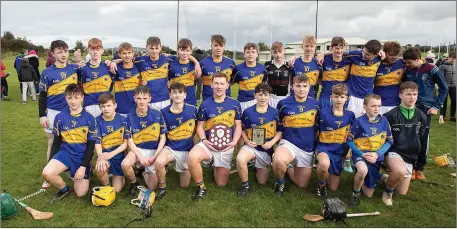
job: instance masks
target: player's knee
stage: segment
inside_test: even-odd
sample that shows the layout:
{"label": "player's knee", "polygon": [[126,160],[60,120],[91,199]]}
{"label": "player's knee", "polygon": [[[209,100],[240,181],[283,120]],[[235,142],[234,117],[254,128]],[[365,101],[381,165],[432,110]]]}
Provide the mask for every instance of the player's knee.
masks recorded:
{"label": "player's knee", "polygon": [[330,163],[328,160],[320,160],[317,165],[318,170],[320,170],[327,171],[329,169]]}
{"label": "player's knee", "polygon": [[112,185],[115,187],[113,187],[116,193],[118,193],[122,191],[123,187],[123,185]]}
{"label": "player's knee", "polygon": [[79,191],[75,191],[76,196],[79,198],[84,197],[88,192],[88,190],[77,190]]}
{"label": "player's knee", "polygon": [[107,171],[102,171],[96,170],[96,174],[99,179],[106,175],[107,175]]}
{"label": "player's knee", "polygon": [[365,177],[368,173],[368,168],[365,166],[360,166],[358,167],[357,168],[357,175]]}
{"label": "player's knee", "polygon": [[227,181],[220,181],[216,180],[216,186],[221,187],[223,187],[227,185]]}
{"label": "player's knee", "polygon": [[166,163],[166,161],[164,159],[160,158],[159,158],[155,161],[154,165],[155,164],[156,169],[160,169],[165,167]]}
{"label": "player's knee", "polygon": [[49,180],[52,175],[53,177],[53,173],[52,169],[47,168],[49,167],[45,167],[42,172],[42,176],[44,180],[48,181]]}
{"label": "player's knee", "polygon": [[130,160],[124,159],[121,164],[122,169],[125,170],[130,169],[133,165],[133,164]]}
{"label": "player's knee", "polygon": [[402,196],[407,195],[408,191],[408,189],[404,190],[396,190],[396,192],[400,195],[404,195]]}

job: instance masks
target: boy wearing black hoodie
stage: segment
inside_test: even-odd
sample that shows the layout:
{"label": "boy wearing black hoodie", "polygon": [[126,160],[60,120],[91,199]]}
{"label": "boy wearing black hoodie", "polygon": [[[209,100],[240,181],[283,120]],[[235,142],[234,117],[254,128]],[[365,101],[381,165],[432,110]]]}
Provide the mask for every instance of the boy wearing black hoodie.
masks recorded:
{"label": "boy wearing black hoodie", "polygon": [[18,78],[22,85],[22,103],[26,105],[27,97],[27,88],[29,87],[32,94],[32,97],[34,101],[38,101],[36,99],[36,93],[35,89],[34,82],[39,80],[37,74],[34,69],[30,64],[28,58],[24,58],[23,57],[21,66],[18,73]]}

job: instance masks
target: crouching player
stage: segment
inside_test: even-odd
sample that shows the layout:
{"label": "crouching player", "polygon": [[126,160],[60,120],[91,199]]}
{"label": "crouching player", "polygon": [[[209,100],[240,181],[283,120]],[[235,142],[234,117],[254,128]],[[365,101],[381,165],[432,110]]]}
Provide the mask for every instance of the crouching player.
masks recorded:
{"label": "crouching player", "polygon": [[374,191],[377,182],[381,176],[380,171],[380,166],[384,159],[384,155],[393,143],[391,131],[387,118],[379,115],[381,108],[381,97],[375,94],[370,94],[364,98],[363,102],[366,113],[360,117],[355,119],[351,127],[347,141],[348,145],[352,150],[352,159],[355,166],[356,172],[354,179],[353,193],[349,201],[348,206],[353,207],[360,203],[361,189],[367,197],[371,197]]}
{"label": "crouching player", "polygon": [[316,123],[319,111],[319,102],[307,95],[310,89],[310,79],[305,75],[298,75],[293,78],[293,87],[294,94],[278,102],[279,112],[283,130],[283,137],[275,151],[273,157],[273,167],[275,175],[277,179],[274,190],[276,196],[280,197],[284,190],[284,177],[288,164],[291,163],[295,164],[293,181],[299,187],[304,188],[308,185],[312,170],[315,147],[315,140],[318,129]]}
{"label": "crouching player", "polygon": [[[271,158],[273,151],[273,145],[280,140],[282,133],[279,124],[279,115],[277,110],[269,106],[270,96],[272,89],[268,84],[261,83],[256,86],[254,95],[257,102],[255,106],[248,107],[241,116],[242,126],[244,130],[241,135],[245,143],[238,153],[236,161],[238,174],[242,183],[238,195],[243,196],[247,195],[249,191],[248,174],[248,162],[254,159],[257,170],[256,177],[259,184],[266,184],[269,174],[269,167],[271,163]],[[257,145],[252,141],[253,137],[253,130],[258,128],[265,129],[264,135],[265,141],[263,145]]]}
{"label": "crouching player", "polygon": [[128,124],[130,127],[132,138],[128,139],[128,146],[130,151],[122,162],[121,166],[127,180],[131,181],[128,194],[134,196],[136,192],[136,188],[139,184],[136,178],[133,168],[134,163],[139,162],[145,167],[145,171],[143,175],[146,184],[148,188],[154,190],[157,185],[157,179],[154,162],[157,158],[158,154],[163,148],[165,144],[167,131],[162,114],[158,110],[150,108],[148,104],[151,100],[151,96],[149,87],[143,85],[137,87],[134,92],[134,98],[136,105],[136,109],[128,113]]}
{"label": "crouching player", "polygon": [[127,118],[126,118],[115,112],[117,105],[115,98],[112,94],[104,93],[99,96],[99,104],[102,114],[96,118],[97,134],[97,139],[95,147],[97,158],[96,168],[97,176],[103,186],[109,186],[109,174],[113,174],[113,186],[116,192],[120,192],[124,186],[124,174],[122,170],[121,164],[125,156],[124,152],[127,147],[127,141],[131,136],[130,130],[128,124]]}
{"label": "crouching player", "polygon": [[83,109],[82,105],[84,94],[82,87],[78,84],[69,84],[66,88],[64,93],[68,107],[61,111],[56,117],[54,121],[54,131],[53,129],[54,139],[51,149],[50,160],[43,170],[42,174],[45,181],[46,181],[59,190],[50,203],[60,200],[67,196],[72,192],[67,184],[63,180],[59,174],[69,170],[71,178],[74,180],[74,186],[75,192],[78,197],[82,197],[88,192],[91,166],[90,163],[93,153],[96,139],[96,130],[95,120],[93,116]]}
{"label": "crouching player", "polygon": [[420,109],[416,109],[415,105],[418,97],[418,88],[417,84],[411,81],[407,81],[400,85],[400,94],[401,104],[385,114],[384,115],[389,122],[392,129],[392,134],[394,142],[386,156],[385,161],[389,176],[383,175],[383,181],[385,185],[385,192],[383,192],[382,199],[386,205],[392,206],[392,196],[394,188],[400,195],[406,195],[408,190],[412,173],[413,165],[417,159],[422,147],[426,146],[423,136],[424,135],[427,122],[427,117]]}
{"label": "crouching player", "polygon": [[353,112],[344,109],[344,105],[347,100],[348,87],[344,84],[337,84],[332,87],[332,93],[330,97],[332,106],[322,109],[319,115],[319,135],[317,147],[318,151],[317,157],[318,161],[317,171],[318,181],[317,192],[320,197],[327,197],[327,183],[330,190],[335,192],[338,187],[342,170],[343,157],[346,155],[347,151],[346,141],[351,125],[355,118],[355,116]]}
{"label": "crouching player", "polygon": [[175,171],[180,173],[180,187],[187,187],[190,182],[190,175],[187,162],[189,152],[194,145],[193,138],[195,134],[197,114],[197,108],[194,106],[184,102],[187,97],[185,84],[177,82],[170,85],[170,97],[172,101],[172,104],[162,109],[161,112],[168,130],[166,144],[164,148],[159,154],[155,163],[158,178],[159,186],[156,196],[157,201],[165,196],[166,180],[166,171],[165,166],[169,163],[175,161]]}

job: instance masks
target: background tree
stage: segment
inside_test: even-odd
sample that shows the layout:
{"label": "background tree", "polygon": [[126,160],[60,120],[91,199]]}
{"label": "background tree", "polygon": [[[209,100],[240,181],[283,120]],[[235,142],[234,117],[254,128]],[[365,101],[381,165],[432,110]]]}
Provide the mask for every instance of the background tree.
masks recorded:
{"label": "background tree", "polygon": [[257,45],[259,49],[259,51],[269,51],[270,49],[268,45],[263,42],[259,42]]}

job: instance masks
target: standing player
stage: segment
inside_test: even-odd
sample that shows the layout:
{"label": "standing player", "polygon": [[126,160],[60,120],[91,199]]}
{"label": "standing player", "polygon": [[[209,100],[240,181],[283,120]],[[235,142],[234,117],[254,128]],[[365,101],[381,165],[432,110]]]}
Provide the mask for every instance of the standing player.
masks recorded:
{"label": "standing player", "polygon": [[310,81],[306,75],[296,75],[293,80],[293,86],[294,94],[282,100],[278,104],[280,118],[283,128],[283,137],[275,151],[273,157],[273,169],[277,180],[275,184],[274,191],[277,197],[281,196],[284,190],[284,177],[288,164],[293,162],[295,166],[294,171],[294,178],[292,179],[299,187],[304,188],[308,185],[312,169],[316,135],[318,129],[316,120],[319,112],[319,102],[307,95],[310,89]]}
{"label": "standing player", "polygon": [[399,93],[401,100],[401,104],[385,114],[384,115],[390,123],[394,143],[390,148],[385,160],[389,176],[383,175],[383,181],[385,185],[385,190],[382,195],[382,201],[389,206],[393,205],[392,198],[394,188],[399,195],[406,195],[408,191],[414,163],[417,159],[422,147],[427,144],[422,136],[425,132],[425,125],[427,122],[427,117],[423,112],[415,107],[418,95],[418,85],[411,81],[407,81],[400,85]]}
{"label": "standing player", "polygon": [[[207,57],[200,62],[202,72],[203,90],[203,101],[213,96],[212,81],[212,77],[215,73],[220,72],[224,73],[228,78],[229,82],[232,82],[232,73],[235,67],[235,61],[224,56],[224,48],[226,43],[226,39],[221,35],[211,35],[211,49],[212,55]],[[231,96],[230,85],[228,89],[227,87],[226,95],[230,97]]]}
{"label": "standing player", "polygon": [[[244,132],[241,135],[245,143],[238,153],[236,161],[238,174],[242,183],[238,195],[243,196],[247,195],[249,191],[248,174],[248,162],[255,159],[255,167],[257,168],[256,177],[259,184],[266,184],[269,174],[269,169],[271,162],[271,157],[273,153],[273,145],[280,140],[282,135],[282,131],[279,122],[279,115],[276,109],[268,105],[270,99],[271,87],[267,84],[260,84],[256,86],[255,91],[256,105],[248,108],[242,113],[241,119]],[[258,128],[265,129],[265,143],[262,145],[257,145],[252,141],[253,137],[253,130]]]}
{"label": "standing player", "polygon": [[[427,120],[425,133],[423,136],[425,145],[421,147],[421,151],[416,162],[411,179],[417,179],[421,180],[425,179],[423,172],[427,159],[429,139],[429,134],[431,123],[431,115],[436,115],[441,107],[448,92],[448,87],[442,74],[438,67],[429,63],[423,63],[421,59],[421,53],[419,49],[415,48],[409,48],[403,53],[403,57],[406,67],[405,75],[406,80],[415,82],[419,88],[418,93],[418,98],[416,106],[420,110],[427,115]],[[439,92],[438,96],[434,96],[433,92],[435,83],[439,88],[438,92]]]}
{"label": "standing player", "polygon": [[265,66],[258,63],[256,59],[258,55],[258,48],[256,44],[252,43],[247,43],[244,47],[244,51],[245,61],[236,66],[234,72],[234,82],[239,84],[239,91],[237,100],[240,102],[242,112],[247,108],[256,104],[256,101],[254,97],[254,90],[257,85],[261,83],[266,81],[267,77],[266,70]]}
{"label": "standing player", "polygon": [[119,52],[122,62],[117,65],[117,70],[114,76],[114,92],[115,98],[117,102],[116,113],[117,113],[127,118],[127,114],[132,110],[135,109],[134,92],[135,88],[141,84],[139,72],[138,68],[134,65],[133,60],[133,49],[131,43],[124,42],[119,45]]}
{"label": "standing player", "polygon": [[159,153],[163,148],[165,144],[167,131],[162,114],[157,110],[149,107],[149,103],[151,100],[150,88],[142,85],[137,87],[134,92],[134,97],[136,105],[136,109],[128,113],[128,119],[131,132],[132,138],[128,139],[128,146],[130,151],[122,162],[121,166],[127,180],[130,180],[129,194],[134,196],[137,186],[139,185],[134,173],[133,167],[134,163],[139,162],[145,167],[145,171],[143,174],[145,182],[148,188],[154,190],[157,185],[157,178],[154,163]]}
{"label": "standing player", "polygon": [[346,43],[343,37],[334,37],[331,42],[331,47],[332,53],[328,55],[325,55],[323,62],[322,84],[322,88],[321,92],[319,96],[319,100],[321,109],[332,107],[331,99],[332,91],[333,86],[339,84],[346,82],[350,71],[350,65],[351,63],[349,58],[344,58],[343,55],[345,51],[346,47]]}
{"label": "standing player", "polygon": [[94,149],[96,138],[96,129],[94,117],[88,113],[83,109],[82,104],[84,97],[84,92],[80,85],[72,83],[66,87],[64,93],[68,108],[66,108],[56,115],[54,122],[54,131],[53,129],[54,139],[51,151],[50,160],[43,170],[42,174],[43,178],[53,186],[59,190],[50,202],[53,203],[62,199],[67,196],[72,192],[67,184],[61,178],[60,174],[68,170],[70,171],[70,176],[73,180],[75,193],[78,197],[82,197],[88,192],[91,166],[91,161]]}
{"label": "standing player", "polygon": [[186,187],[189,185],[191,176],[190,175],[187,164],[189,151],[191,150],[194,145],[193,138],[195,134],[197,114],[197,107],[184,103],[186,96],[186,86],[182,83],[179,82],[170,84],[170,97],[172,100],[172,104],[161,110],[163,116],[168,130],[166,145],[159,155],[155,163],[158,178],[159,188],[156,195],[156,199],[161,199],[165,195],[166,187],[166,171],[165,167],[168,163],[175,162],[175,171],[180,173],[180,187]]}
{"label": "standing player", "polygon": [[380,166],[384,160],[384,155],[393,143],[392,136],[388,121],[385,117],[378,115],[381,108],[381,98],[375,94],[370,94],[364,98],[364,108],[367,113],[355,119],[351,127],[347,141],[348,145],[352,150],[352,159],[356,169],[356,173],[354,177],[354,181],[353,192],[348,204],[349,207],[354,207],[360,203],[361,189],[367,197],[371,197],[374,192],[377,182],[381,176],[380,171]]}
{"label": "standing player", "polygon": [[79,82],[82,84],[85,95],[84,108],[85,106],[86,111],[93,115],[94,117],[98,117],[101,113],[98,103],[99,96],[103,93],[110,93],[112,89],[112,77],[109,71],[109,67],[101,63],[101,57],[104,51],[102,41],[96,38],[93,38],[88,41],[88,51],[91,57],[90,61],[83,66],[79,70]]}
{"label": "standing player", "polygon": [[[316,86],[319,79],[322,73],[322,68],[314,57],[316,48],[316,38],[312,35],[308,36],[305,36],[303,40],[302,46],[303,50],[303,56],[295,60],[292,60],[293,63],[292,66],[293,67],[292,72],[293,77],[300,75],[305,75],[309,78],[310,89],[308,94],[312,99],[316,98]],[[294,93],[292,90],[292,94]]]}
{"label": "standing player", "polygon": [[[171,104],[170,103],[168,89],[168,74],[170,62],[177,61],[177,56],[166,56],[160,53],[162,48],[160,39],[157,37],[149,37],[146,42],[146,49],[148,50],[149,56],[139,56],[134,59],[134,63],[140,72],[141,79],[145,81],[151,92],[151,100],[150,107],[159,110]],[[189,55],[189,60],[195,64],[195,76],[198,77],[201,75],[201,70],[198,61],[193,57]],[[120,63],[122,60],[114,60],[110,65],[112,72],[116,71],[117,67],[116,63]]]}
{"label": "standing player", "polygon": [[[228,181],[233,155],[234,147],[240,138],[242,130],[241,120],[241,108],[239,102],[231,98],[226,96],[226,91],[229,86],[228,78],[224,73],[218,72],[212,76],[213,97],[204,101],[200,106],[198,112],[197,135],[202,141],[195,145],[189,153],[188,162],[189,170],[193,179],[197,186],[195,193],[193,195],[193,200],[200,200],[206,193],[206,187],[204,183],[202,168],[200,164],[202,161],[213,160],[215,182],[219,186],[225,186]],[[206,139],[209,135],[209,129],[220,123],[224,124],[232,129],[232,142],[228,144],[225,149],[219,151],[212,148],[213,144]]]}
{"label": "standing player", "polygon": [[[51,43],[50,49],[53,56],[56,60],[56,63],[45,69],[42,73],[40,81],[39,110],[40,123],[46,132],[48,145],[47,150],[47,162],[50,158],[51,147],[53,143],[53,139],[54,119],[58,113],[68,107],[68,106],[65,100],[65,94],[64,92],[67,85],[78,82],[77,73],[78,66],[73,64],[67,64],[68,56],[68,46],[63,40],[56,40]],[[50,187],[50,183],[44,182],[42,186],[44,188]]]}
{"label": "standing player", "polygon": [[382,61],[377,71],[375,81],[374,93],[379,95],[382,100],[382,107],[380,113],[382,115],[400,104],[399,91],[400,85],[402,81],[405,65],[403,59],[396,59],[401,50],[401,47],[399,43],[395,41],[389,41],[384,44],[383,49],[384,53],[386,54],[386,58]]}
{"label": "standing player", "polygon": [[269,105],[274,108],[276,108],[279,101],[286,98],[289,93],[289,88],[291,84],[292,70],[288,65],[284,58],[285,51],[282,43],[277,41],[272,44],[271,49],[271,55],[273,56],[273,60],[265,62],[267,73],[267,84],[271,86],[272,92],[270,96],[270,100]]}
{"label": "standing player", "polygon": [[330,190],[335,192],[338,187],[342,170],[343,159],[347,152],[346,140],[353,121],[355,117],[353,112],[352,112],[343,108],[347,100],[347,96],[348,90],[346,84],[337,84],[333,86],[331,98],[332,102],[332,107],[328,107],[321,110],[319,114],[319,136],[317,145],[318,153],[317,157],[318,161],[317,172],[318,179],[317,192],[320,197],[327,197],[327,183]]}
{"label": "standing player", "polygon": [[97,159],[96,168],[97,176],[103,186],[109,186],[109,174],[113,175],[112,188],[113,186],[116,192],[120,192],[124,186],[124,174],[122,170],[121,164],[125,156],[124,152],[127,148],[127,142],[131,135],[127,118],[120,115],[115,112],[117,105],[115,98],[111,93],[105,93],[100,95],[99,100],[99,104],[102,115],[96,118],[97,142],[96,140],[95,148],[97,155]]}
{"label": "standing player", "polygon": [[186,95],[185,102],[191,105],[196,106],[195,84],[194,71],[195,65],[188,60],[192,52],[192,42],[188,39],[184,38],[178,41],[178,59],[170,62],[169,70],[168,73],[168,77],[170,84],[178,82],[183,83],[186,87]]}

